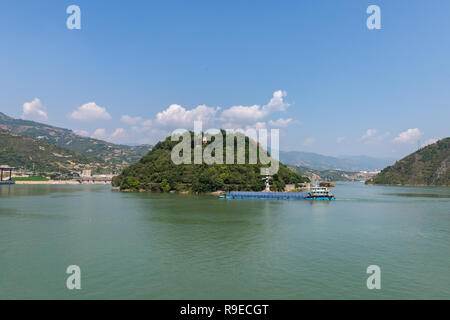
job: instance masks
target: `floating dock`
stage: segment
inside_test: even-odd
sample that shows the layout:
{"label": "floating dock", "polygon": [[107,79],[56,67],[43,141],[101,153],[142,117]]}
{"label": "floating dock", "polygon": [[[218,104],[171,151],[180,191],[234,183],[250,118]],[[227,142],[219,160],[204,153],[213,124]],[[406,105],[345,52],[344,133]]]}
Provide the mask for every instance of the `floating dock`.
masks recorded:
{"label": "floating dock", "polygon": [[13,181],[0,181],[0,185],[11,185],[16,183]]}
{"label": "floating dock", "polygon": [[[16,168],[10,167],[6,165],[1,165],[0,168],[0,185],[11,185],[16,183],[13,181],[12,180],[12,171],[16,170]],[[6,179],[4,179],[5,175],[4,176],[4,172],[8,172],[9,170],[9,177]]]}
{"label": "floating dock", "polygon": [[302,200],[310,197],[310,193],[304,192],[251,192],[237,191],[228,192],[224,197],[223,195],[222,198],[231,199],[281,199],[285,200],[289,199],[296,200]]}

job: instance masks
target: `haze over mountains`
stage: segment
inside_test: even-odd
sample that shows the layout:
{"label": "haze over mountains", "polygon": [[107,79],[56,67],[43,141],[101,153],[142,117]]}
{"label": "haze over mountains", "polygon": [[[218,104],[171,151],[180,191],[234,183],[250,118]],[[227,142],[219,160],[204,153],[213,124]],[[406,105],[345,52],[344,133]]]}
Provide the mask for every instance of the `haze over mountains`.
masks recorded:
{"label": "haze over mountains", "polygon": [[365,156],[351,156],[337,157],[327,156],[309,152],[291,151],[286,152],[284,151],[280,151],[280,161],[288,165],[304,167],[319,170],[336,170],[356,172],[363,171],[377,171],[382,169],[389,165],[395,163],[395,159],[381,158],[377,158]]}

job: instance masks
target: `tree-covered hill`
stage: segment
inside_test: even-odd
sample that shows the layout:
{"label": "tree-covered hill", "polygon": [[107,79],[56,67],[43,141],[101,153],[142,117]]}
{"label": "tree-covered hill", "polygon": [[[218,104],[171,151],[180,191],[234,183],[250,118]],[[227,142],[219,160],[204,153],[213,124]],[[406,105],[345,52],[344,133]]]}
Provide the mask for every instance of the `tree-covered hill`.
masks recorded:
{"label": "tree-covered hill", "polygon": [[450,138],[446,138],[427,146],[417,151],[398,161],[393,165],[386,168],[373,178],[373,181],[368,181],[368,183],[392,185],[416,185],[439,186],[450,186]]}
{"label": "tree-covered hill", "polygon": [[118,145],[104,141],[81,136],[70,130],[32,121],[17,119],[12,118],[0,112],[0,129],[4,129],[18,134],[27,135],[39,140],[59,146],[59,147],[80,153],[92,158],[97,158],[107,164],[111,171],[118,171],[128,165],[136,162],[152,148],[148,145],[134,146]]}
{"label": "tree-covered hill", "polygon": [[[113,184],[123,190],[172,191],[170,190],[196,192],[194,193],[212,192],[220,190],[227,191],[233,190],[240,191],[260,191],[264,189],[265,185],[260,169],[264,167],[261,163],[255,164],[244,164],[222,165],[216,164],[210,165],[204,164],[183,164],[177,165],[172,162],[171,151],[178,142],[173,142],[169,137],[160,142],[145,156],[139,162],[124,169],[122,173],[113,179]],[[302,177],[280,163],[279,170],[271,179],[271,191],[283,191],[286,184],[294,184],[309,181],[308,178]],[[246,136],[246,155],[248,155],[249,140]],[[226,149],[223,147],[224,160],[226,156]],[[192,142],[191,149],[193,155],[194,144]],[[224,139],[224,146],[227,140]]]}
{"label": "tree-covered hill", "polygon": [[44,142],[25,135],[21,135],[0,129],[0,164],[16,167],[31,171],[32,170],[39,174],[49,175],[56,174],[66,174],[73,170],[81,171],[83,169],[91,169],[95,171],[101,171],[104,164],[96,159],[88,157],[79,153],[64,149],[49,143]]}

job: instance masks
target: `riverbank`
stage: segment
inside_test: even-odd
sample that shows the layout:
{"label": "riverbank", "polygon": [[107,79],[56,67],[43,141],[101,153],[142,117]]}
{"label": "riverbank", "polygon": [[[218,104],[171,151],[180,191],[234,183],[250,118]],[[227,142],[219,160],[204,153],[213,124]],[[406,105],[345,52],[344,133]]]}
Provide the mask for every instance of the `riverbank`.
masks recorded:
{"label": "riverbank", "polygon": [[15,184],[20,185],[18,184],[25,185],[79,185],[83,184],[90,185],[96,184],[94,185],[104,185],[109,184],[111,183],[103,182],[96,182],[82,183],[76,180],[50,180],[46,181],[15,181]]}

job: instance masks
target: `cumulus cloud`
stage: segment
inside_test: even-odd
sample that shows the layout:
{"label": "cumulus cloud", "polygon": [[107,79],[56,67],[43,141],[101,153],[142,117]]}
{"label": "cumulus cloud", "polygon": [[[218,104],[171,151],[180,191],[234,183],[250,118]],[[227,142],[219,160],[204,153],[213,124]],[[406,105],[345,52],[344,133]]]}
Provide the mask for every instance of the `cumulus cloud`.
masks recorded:
{"label": "cumulus cloud", "polygon": [[35,98],[33,101],[24,103],[23,106],[22,119],[27,120],[33,120],[40,121],[47,120],[48,116],[45,110],[45,108],[42,104],[40,100],[41,99]]}
{"label": "cumulus cloud", "polygon": [[89,133],[85,130],[74,130],[74,133],[80,136],[87,137],[89,136]]}
{"label": "cumulus cloud", "polygon": [[115,143],[121,143],[125,141],[125,139],[129,137],[128,134],[127,130],[123,128],[119,128],[115,129],[110,135],[104,128],[100,128],[95,130],[91,137],[96,139],[103,140]]}
{"label": "cumulus cloud", "polygon": [[91,138],[103,140],[107,138],[107,134],[105,129],[103,128],[98,128],[100,129],[96,129],[92,135]]}
{"label": "cumulus cloud", "polygon": [[378,134],[377,130],[373,129],[368,129],[365,134],[361,137],[360,141],[361,141],[366,144],[376,144],[381,142],[385,139],[390,135],[390,132],[387,132],[383,134]]}
{"label": "cumulus cloud", "polygon": [[346,137],[338,137],[336,140],[337,143],[341,143],[344,142],[345,138]]}
{"label": "cumulus cloud", "polygon": [[140,122],[143,119],[140,117],[134,117],[127,115],[122,115],[121,120],[123,122],[130,125],[134,125]]}
{"label": "cumulus cloud", "polygon": [[251,125],[247,125],[245,128],[245,130],[252,129],[258,130],[262,129],[266,129],[267,127],[266,123],[264,122],[257,122]]}
{"label": "cumulus cloud", "polygon": [[413,128],[415,129],[409,129],[405,131],[400,133],[393,141],[397,143],[407,143],[411,144],[416,143],[420,139],[423,134],[418,128]]}
{"label": "cumulus cloud", "polygon": [[117,128],[111,135],[111,139],[115,139],[122,138],[126,135],[126,130],[123,128]]}
{"label": "cumulus cloud", "polygon": [[279,90],[274,92],[272,97],[268,104],[262,106],[258,105],[246,106],[238,105],[240,106],[233,106],[228,109],[224,110],[221,115],[222,118],[227,121],[250,122],[261,119],[269,115],[270,113],[280,111],[285,111],[289,105],[288,103],[284,102],[284,98],[287,94],[286,91]]}
{"label": "cumulus cloud", "polygon": [[431,138],[425,141],[425,142],[421,144],[421,148],[428,146],[428,145],[436,143],[439,139],[433,138]]}
{"label": "cumulus cloud", "polygon": [[205,105],[200,105],[193,109],[188,110],[177,104],[171,104],[167,109],[163,111],[158,113],[155,121],[159,124],[167,127],[178,128],[193,127],[194,121],[202,121],[204,125],[210,124],[214,119],[219,108],[215,108],[209,107]]}
{"label": "cumulus cloud", "polygon": [[[204,131],[209,128],[237,129],[238,128],[245,130],[251,128],[256,129],[267,128],[268,126],[278,128],[286,127],[296,121],[290,118],[265,118],[275,112],[285,111],[290,105],[284,101],[287,92],[280,90],[273,93],[269,102],[265,105],[241,106],[233,106],[223,111],[220,107],[212,107],[205,105],[199,105],[191,109],[186,108],[178,104],[171,104],[167,108],[156,114],[155,118],[147,120],[140,116],[131,116],[127,114],[121,115],[120,121],[130,126],[126,129],[118,128],[111,135],[104,129],[97,129],[91,136],[100,139],[127,142],[131,139],[134,143],[145,141],[147,144],[150,139],[153,143],[157,141],[158,137],[165,138],[173,130],[179,128],[192,129],[195,121],[202,121]],[[92,112],[87,112],[95,110],[97,115],[101,113],[99,107],[107,114],[106,109],[98,106],[91,102],[89,107],[83,106],[74,111],[71,115],[71,118],[84,119],[101,118],[105,119],[110,117],[109,115],[92,117]]]}
{"label": "cumulus cloud", "polygon": [[254,121],[260,119],[264,117],[268,114],[267,111],[263,110],[260,105],[255,105],[251,106],[233,106],[227,109],[222,112],[222,117],[227,120],[236,121]]}
{"label": "cumulus cloud", "polygon": [[265,109],[271,111],[269,112],[280,111],[285,111],[289,105],[288,103],[284,102],[284,97],[288,96],[286,91],[278,90],[273,93],[273,96],[267,105],[263,107]]}
{"label": "cumulus cloud", "polygon": [[90,102],[81,106],[75,110],[70,114],[70,118],[77,120],[87,121],[94,120],[110,120],[111,118],[110,114],[107,112],[106,108],[99,106],[94,102]]}
{"label": "cumulus cloud", "polygon": [[377,132],[377,130],[373,129],[368,129],[366,132],[361,138],[362,141],[369,139],[369,138],[374,136]]}
{"label": "cumulus cloud", "polygon": [[270,126],[275,127],[287,127],[292,121],[292,119],[291,118],[285,119],[281,118],[275,121],[270,120],[269,123]]}

